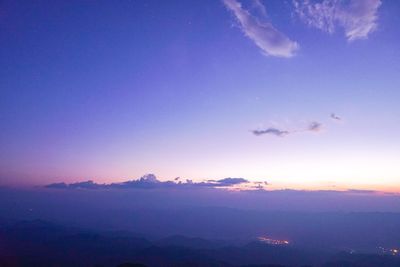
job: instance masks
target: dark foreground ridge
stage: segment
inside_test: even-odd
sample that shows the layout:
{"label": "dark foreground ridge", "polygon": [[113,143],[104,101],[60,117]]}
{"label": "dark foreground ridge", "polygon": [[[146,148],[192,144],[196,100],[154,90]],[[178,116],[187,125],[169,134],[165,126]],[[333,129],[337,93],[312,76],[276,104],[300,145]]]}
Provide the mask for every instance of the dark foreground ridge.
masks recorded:
{"label": "dark foreground ridge", "polygon": [[312,266],[331,267],[344,266],[355,267],[384,266],[389,267],[400,266],[400,257],[391,255],[367,254],[360,254],[349,252],[308,250],[292,246],[277,246],[256,241],[244,244],[225,241],[219,241],[176,236],[151,241],[136,235],[125,232],[98,232],[63,226],[39,220],[33,221],[23,221],[15,223],[2,223],[0,227],[0,267],[14,266],[86,266],[106,267],[110,266],[131,267],[200,266],[240,266],[244,267],[301,266]]}

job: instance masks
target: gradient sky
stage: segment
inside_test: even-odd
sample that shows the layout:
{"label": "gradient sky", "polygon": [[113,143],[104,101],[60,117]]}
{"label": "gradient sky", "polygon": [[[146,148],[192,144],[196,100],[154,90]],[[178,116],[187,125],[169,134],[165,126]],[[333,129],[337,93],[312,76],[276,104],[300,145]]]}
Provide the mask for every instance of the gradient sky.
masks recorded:
{"label": "gradient sky", "polygon": [[[400,107],[400,36],[399,25],[400,3],[396,1],[319,1],[319,5],[312,1],[251,0],[238,2],[234,0],[184,1],[1,1],[0,6],[0,121],[0,184],[41,184],[63,180],[67,182],[91,179],[101,182],[119,181],[138,177],[146,173],[155,173],[162,180],[178,176],[193,179],[218,179],[226,177],[243,177],[247,179],[268,181],[272,188],[352,188],[400,191]],[[252,130],[265,130],[272,128],[290,133],[280,136],[271,134],[253,135]],[[313,121],[322,124],[318,131],[305,130]],[[342,120],[330,118],[333,112]]]}

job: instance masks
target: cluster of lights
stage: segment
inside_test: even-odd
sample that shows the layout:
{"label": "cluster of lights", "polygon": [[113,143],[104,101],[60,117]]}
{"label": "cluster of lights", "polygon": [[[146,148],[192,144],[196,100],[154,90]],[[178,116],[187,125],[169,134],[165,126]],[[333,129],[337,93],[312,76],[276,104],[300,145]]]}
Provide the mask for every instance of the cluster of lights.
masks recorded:
{"label": "cluster of lights", "polygon": [[379,247],[379,249],[380,249],[382,253],[386,254],[390,254],[394,256],[400,255],[400,249],[396,248],[389,248]]}
{"label": "cluster of lights", "polygon": [[265,237],[261,236],[263,237],[258,237],[258,241],[260,241],[260,242],[272,245],[288,245],[290,242],[286,240],[270,239],[272,238]]}

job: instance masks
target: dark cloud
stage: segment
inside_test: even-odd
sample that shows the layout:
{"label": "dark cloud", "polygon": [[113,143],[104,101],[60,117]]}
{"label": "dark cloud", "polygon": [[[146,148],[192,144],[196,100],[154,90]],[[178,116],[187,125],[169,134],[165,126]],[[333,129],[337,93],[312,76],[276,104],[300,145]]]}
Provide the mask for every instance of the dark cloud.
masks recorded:
{"label": "dark cloud", "polygon": [[255,135],[258,136],[268,134],[274,135],[280,137],[284,137],[290,134],[304,132],[317,132],[321,130],[322,130],[322,124],[319,122],[314,121],[309,124],[306,129],[294,130],[290,131],[286,130],[283,130],[276,128],[271,127],[263,130],[254,130],[250,131]]}
{"label": "dark cloud", "polygon": [[207,188],[221,188],[226,187],[228,188],[244,184],[250,184],[252,183],[243,178],[226,178],[218,180],[210,180],[198,182],[194,182],[190,179],[186,179],[186,182],[182,182],[179,177],[176,178],[172,181],[162,181],[158,180],[154,174],[147,174],[136,180],[131,180],[119,183],[103,184],[99,184],[92,181],[91,180],[87,181],[68,184],[64,183],[56,183],[50,184],[46,186],[47,188],[64,189],[128,189],[132,188],[141,189],[172,188],[196,188],[200,187]]}
{"label": "dark cloud", "polygon": [[68,185],[66,183],[62,182],[60,183],[56,183],[50,184],[45,187],[50,188],[56,188],[61,189],[68,188]]}
{"label": "dark cloud", "polygon": [[341,117],[337,116],[335,113],[331,113],[330,118],[334,119],[335,120],[341,120]]}
{"label": "dark cloud", "polygon": [[136,188],[149,189],[167,187],[173,187],[177,184],[172,181],[167,181],[163,182],[158,180],[154,174],[147,174],[136,180],[132,180],[124,182],[118,183],[114,183],[107,185],[106,186],[106,187],[113,188]]}
{"label": "dark cloud", "polygon": [[231,185],[235,185],[244,183],[248,183],[249,181],[243,178],[226,178],[216,181],[221,185],[227,185],[227,186]]}
{"label": "dark cloud", "polygon": [[81,182],[70,184],[69,186],[70,188],[74,188],[78,189],[82,188],[87,189],[96,189],[101,187],[104,185],[95,183],[91,180],[88,181]]}
{"label": "dark cloud", "polygon": [[269,134],[281,137],[283,137],[289,134],[290,132],[285,130],[281,130],[276,128],[266,128],[268,129],[260,130],[253,130],[252,133],[257,136],[263,135],[265,134]]}
{"label": "dark cloud", "polygon": [[322,128],[322,124],[318,122],[314,121],[313,123],[312,121],[308,127],[308,131],[317,132],[321,130]]}
{"label": "dark cloud", "polygon": [[64,182],[59,183],[55,183],[45,186],[48,188],[69,189],[98,189],[105,186],[103,184],[99,184],[95,183],[91,180],[87,180],[89,181],[78,182],[69,184],[64,183]]}
{"label": "dark cloud", "polygon": [[357,189],[349,189],[346,191],[350,193],[365,194],[370,194],[377,193],[379,192],[375,190],[371,190]]}

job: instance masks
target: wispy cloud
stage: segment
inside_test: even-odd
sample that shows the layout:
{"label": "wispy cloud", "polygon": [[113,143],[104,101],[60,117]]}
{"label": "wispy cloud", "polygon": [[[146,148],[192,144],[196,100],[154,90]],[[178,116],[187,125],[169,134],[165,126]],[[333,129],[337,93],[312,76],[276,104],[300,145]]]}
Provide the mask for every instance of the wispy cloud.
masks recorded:
{"label": "wispy cloud", "polygon": [[258,11],[261,15],[265,17],[267,16],[267,12],[265,7],[262,3],[261,0],[253,0],[252,3],[252,7]]}
{"label": "wispy cloud", "polygon": [[333,33],[337,27],[341,27],[344,29],[347,40],[350,41],[367,38],[369,34],[377,28],[377,21],[378,17],[377,13],[378,9],[381,4],[381,0],[351,0],[347,1],[335,0],[325,0],[317,2],[307,0],[301,1],[297,0],[293,0],[295,11],[302,21],[312,27],[314,27],[329,33]]}
{"label": "wispy cloud", "polygon": [[[247,37],[251,39],[263,52],[266,55],[288,58],[294,56],[295,51],[299,48],[299,45],[280,32],[269,22],[261,22],[260,19],[253,15],[242,7],[241,3],[236,0],[223,0],[224,5],[232,12],[239,23],[241,29]],[[259,1],[253,2],[257,5],[259,10],[261,9],[266,14],[265,6]]]}

